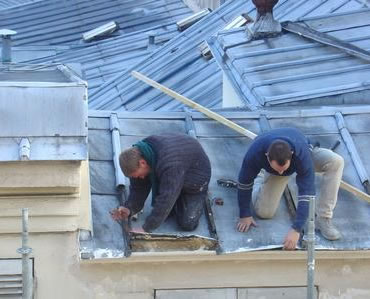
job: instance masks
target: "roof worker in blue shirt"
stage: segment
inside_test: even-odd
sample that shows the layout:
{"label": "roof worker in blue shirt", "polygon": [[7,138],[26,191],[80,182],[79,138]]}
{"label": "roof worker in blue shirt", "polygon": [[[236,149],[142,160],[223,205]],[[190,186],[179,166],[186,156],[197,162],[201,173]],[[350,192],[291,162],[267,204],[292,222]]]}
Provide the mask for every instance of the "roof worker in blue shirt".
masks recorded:
{"label": "roof worker in blue shirt", "polygon": [[291,175],[296,172],[296,182],[298,189],[298,205],[294,222],[284,241],[284,249],[291,250],[295,249],[302,229],[308,216],[309,199],[315,196],[315,171],[323,173],[319,198],[316,213],[316,227],[327,240],[337,240],[342,236],[332,223],[332,219],[344,166],[343,158],[330,150],[311,146],[308,140],[299,130],[292,128],[280,128],[271,130],[257,137],[251,145],[244,158],[239,175],[238,194],[238,199],[240,211],[240,217],[237,227],[240,232],[247,232],[251,226],[257,226],[253,218],[250,206],[254,181],[259,174],[263,181],[260,188],[255,195],[254,209],[257,216],[263,219],[268,219],[273,217],[279,205],[280,200]]}

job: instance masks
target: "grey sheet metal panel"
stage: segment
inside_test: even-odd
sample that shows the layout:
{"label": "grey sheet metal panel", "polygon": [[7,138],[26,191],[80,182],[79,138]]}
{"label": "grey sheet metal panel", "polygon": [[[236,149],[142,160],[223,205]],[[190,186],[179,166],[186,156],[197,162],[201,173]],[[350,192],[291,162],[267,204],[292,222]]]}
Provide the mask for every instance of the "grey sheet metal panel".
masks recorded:
{"label": "grey sheet metal panel", "polygon": [[[247,13],[255,18],[255,8],[251,1],[241,0],[228,1],[214,12],[189,28],[183,33],[173,39],[164,47],[154,53],[150,57],[120,73],[116,77],[109,80],[91,94],[91,108],[96,109],[158,111],[180,110],[184,105],[171,101],[170,97],[156,90],[149,88],[143,83],[138,81],[130,76],[130,71],[135,70],[141,72],[162,84],[188,97],[205,106],[215,108],[221,107],[222,99],[222,79],[220,70],[213,59],[207,60],[201,56],[198,47],[202,42],[222,29],[232,20],[242,13]],[[280,20],[294,20],[306,16],[315,16],[337,12],[341,7],[345,12],[359,8],[359,3],[354,0],[346,1],[348,5],[344,8],[335,0],[329,0],[325,1],[317,0],[304,1],[300,0],[280,0],[274,11],[274,15]]]}
{"label": "grey sheet metal panel", "polygon": [[[370,64],[363,60],[349,55],[335,48],[318,43],[290,33],[286,33],[278,37],[248,42],[243,29],[220,33],[217,38],[209,39],[210,46],[219,64],[225,73],[239,97],[247,107],[254,109],[264,106],[278,105],[357,104],[367,104],[370,100],[369,82],[370,72]],[[370,49],[370,9],[344,13],[318,18],[307,19],[301,23],[319,31],[324,32],[343,41],[349,42],[363,49]]]}
{"label": "grey sheet metal panel", "polygon": [[95,130],[91,128],[88,133],[89,155],[89,160],[112,161],[113,159],[113,150],[110,144],[112,144],[112,140],[110,131],[106,130]]}
{"label": "grey sheet metal panel", "polygon": [[82,42],[82,34],[108,22],[114,21],[119,24],[120,29],[112,34],[115,36],[125,33],[141,30],[171,22],[175,22],[189,15],[190,9],[180,0],[128,0],[130,1],[122,0],[104,1],[96,0],[67,0],[63,1],[53,0],[48,0],[25,5],[0,11],[0,26],[4,28],[11,28],[19,33],[14,38],[14,45],[35,44],[77,44]]}
{"label": "grey sheet metal panel", "polygon": [[122,233],[122,228],[120,224],[112,219],[109,212],[119,206],[119,202],[116,196],[100,195],[92,194],[92,206],[93,224],[94,240],[94,244],[96,248],[108,249],[123,250],[123,245],[124,245]]}
{"label": "grey sheet metal panel", "polygon": [[115,181],[115,177],[114,175],[115,171],[113,161],[97,161],[89,160],[90,174],[90,179],[91,193],[101,195],[118,195],[118,192],[116,188]]}
{"label": "grey sheet metal panel", "polygon": [[80,79],[72,72],[68,68],[61,66],[48,67],[44,66],[20,66],[11,66],[9,71],[3,70],[0,74],[6,81],[0,81],[0,120],[8,125],[0,127],[0,137],[71,137],[73,136],[78,137],[87,136],[87,94],[86,83]]}

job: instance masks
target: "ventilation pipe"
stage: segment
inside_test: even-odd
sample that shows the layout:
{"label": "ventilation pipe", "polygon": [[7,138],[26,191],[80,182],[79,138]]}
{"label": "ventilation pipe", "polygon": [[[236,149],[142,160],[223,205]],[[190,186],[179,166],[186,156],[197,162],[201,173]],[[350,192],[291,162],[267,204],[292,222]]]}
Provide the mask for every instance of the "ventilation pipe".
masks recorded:
{"label": "ventilation pipe", "polygon": [[6,29],[0,29],[0,35],[2,43],[2,63],[11,63],[11,36],[16,34],[17,32],[12,30]]}

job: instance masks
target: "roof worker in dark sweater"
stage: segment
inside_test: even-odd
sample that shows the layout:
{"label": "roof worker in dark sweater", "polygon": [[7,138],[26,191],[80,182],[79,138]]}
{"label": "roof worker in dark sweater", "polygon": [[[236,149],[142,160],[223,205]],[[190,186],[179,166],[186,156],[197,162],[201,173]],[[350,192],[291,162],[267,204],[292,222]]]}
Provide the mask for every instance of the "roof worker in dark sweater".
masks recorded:
{"label": "roof worker in dark sweater", "polygon": [[179,226],[186,231],[193,231],[197,226],[202,213],[211,175],[211,168],[209,159],[199,142],[195,139],[187,135],[167,135],[157,136],[153,135],[146,138],[121,153],[119,158],[120,166],[123,172],[130,180],[129,196],[127,202],[113,212],[112,217],[116,220],[126,218],[130,215],[134,215],[142,209],[151,189],[152,191],[152,211],[146,219],[142,228],[135,228],[133,232],[150,232],[159,227],[169,215],[172,210],[176,216]]}
{"label": "roof worker in dark sweater", "polygon": [[291,229],[287,234],[284,241],[284,249],[291,250],[295,249],[302,229],[308,216],[309,199],[315,196],[315,171],[323,173],[319,198],[316,212],[317,216],[316,227],[327,240],[337,240],[342,236],[332,223],[333,211],[336,204],[338,192],[345,162],[341,156],[327,149],[311,146],[307,138],[299,131],[293,128],[281,128],[271,130],[257,137],[252,144],[245,155],[239,175],[238,194],[238,199],[240,211],[240,218],[237,227],[240,232],[246,232],[252,226],[256,225],[255,221],[252,216],[250,205],[254,181],[258,174],[262,182],[261,187],[255,194],[254,210],[260,218],[268,219],[273,217],[277,209],[284,190],[289,180],[289,176],[296,172],[296,182],[298,189],[298,203],[296,217]]}

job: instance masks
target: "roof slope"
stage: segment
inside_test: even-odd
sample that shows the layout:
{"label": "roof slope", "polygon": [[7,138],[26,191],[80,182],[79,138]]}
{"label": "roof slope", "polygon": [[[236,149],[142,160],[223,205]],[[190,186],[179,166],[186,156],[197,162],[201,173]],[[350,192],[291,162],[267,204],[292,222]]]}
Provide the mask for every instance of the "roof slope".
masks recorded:
{"label": "roof slope", "polygon": [[7,8],[19,6],[33,2],[44,1],[48,1],[46,0],[0,0],[0,10],[3,9],[7,9]]}
{"label": "roof slope", "polygon": [[[72,48],[55,55],[54,53],[48,57],[44,57],[40,59],[34,59],[26,61],[29,63],[77,63],[81,64],[81,68],[84,75],[84,79],[88,81],[89,85],[89,93],[92,93],[104,83],[123,71],[143,60],[173,37],[180,33],[175,23],[170,23],[150,28],[147,30],[142,30],[130,33],[104,40],[83,45],[72,46]],[[149,33],[155,36],[154,44],[149,45]]]}
{"label": "roof slope", "polygon": [[[211,159],[212,177],[209,189],[213,216],[221,252],[225,253],[266,249],[267,248],[281,248],[285,234],[291,226],[295,202],[289,199],[282,200],[276,216],[270,220],[257,219],[258,227],[245,234],[237,232],[235,227],[238,216],[238,208],[236,191],[218,186],[216,180],[222,178],[236,179],[242,160],[251,140],[212,120],[207,119],[197,113],[133,112],[123,112],[118,114],[118,121],[121,149],[129,147],[138,140],[152,134],[162,134],[172,132],[190,133],[189,128],[193,128],[194,135],[200,142]],[[313,141],[319,141],[322,147],[330,148],[338,139],[340,143],[336,150],[346,161],[343,180],[365,191],[364,184],[370,172],[370,164],[367,158],[368,145],[370,141],[370,107],[343,108],[294,111],[287,115],[286,111],[244,112],[226,112],[222,114],[258,135],[269,127],[273,128],[291,126],[298,128]],[[89,143],[90,173],[95,244],[99,244],[98,248],[109,248],[123,252],[122,228],[110,219],[109,210],[116,207],[120,201],[120,196],[117,192],[117,175],[123,176],[119,169],[114,167],[111,117],[117,116],[108,111],[90,111],[89,122]],[[327,241],[320,237],[316,245],[317,249],[351,250],[369,249],[370,239],[366,232],[370,229],[369,221],[370,207],[369,203],[358,199],[348,192],[340,190],[338,203],[334,215],[334,222],[343,233],[343,238],[335,242]],[[169,221],[154,233],[182,234],[173,222]],[[210,234],[206,227],[206,223],[204,219],[195,233],[208,238]],[[224,204],[219,206],[214,203],[214,198],[223,198]],[[139,223],[133,225],[139,225],[146,215],[139,215]],[[317,192],[321,178],[317,175]],[[127,180],[122,179],[122,183],[127,187]],[[289,210],[287,206],[293,206],[293,211]],[[148,205],[144,213],[148,213]]]}
{"label": "roof slope", "polygon": [[188,15],[190,10],[181,0],[113,0],[109,1],[93,0],[50,0],[48,1],[36,2],[0,11],[0,27],[14,30],[19,33],[13,38],[15,45],[33,45],[37,44],[48,45],[73,44],[81,43],[82,33],[91,30],[109,22],[114,21],[118,23],[120,28],[114,35],[132,32],[160,25],[178,21]]}
{"label": "roof slope", "polygon": [[[286,104],[290,106],[306,104],[363,104],[370,103],[370,94],[368,82],[370,75],[370,62],[360,58],[352,56],[339,49],[316,42],[293,33],[285,32],[279,37],[260,40],[248,41],[247,36],[243,30],[235,30],[227,32],[223,32],[209,41],[210,46],[220,66],[221,66],[238,95],[251,110],[259,107]],[[320,33],[324,33],[365,50],[370,50],[370,10],[361,10],[356,12],[348,12],[324,17],[307,19],[299,23],[306,28],[306,26],[315,30]]]}
{"label": "roof slope", "polygon": [[[130,70],[139,71],[162,84],[188,97],[205,106],[212,108],[221,106],[222,98],[222,74],[214,59],[207,60],[201,56],[198,46],[204,41],[222,29],[235,18],[243,13],[247,13],[254,18],[255,8],[251,1],[241,0],[228,1],[215,11],[198,22],[170,41],[162,48],[140,63],[123,72],[103,85],[98,91],[90,94],[90,109],[126,110],[143,110],[147,111],[162,110],[180,110],[182,105],[172,101],[170,97],[150,88],[143,83],[138,81],[130,76]],[[275,9],[275,16],[280,20],[297,20],[301,18],[352,10],[362,9],[366,6],[361,1],[351,0],[340,1],[334,0],[308,0],[280,0]]]}

